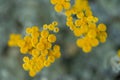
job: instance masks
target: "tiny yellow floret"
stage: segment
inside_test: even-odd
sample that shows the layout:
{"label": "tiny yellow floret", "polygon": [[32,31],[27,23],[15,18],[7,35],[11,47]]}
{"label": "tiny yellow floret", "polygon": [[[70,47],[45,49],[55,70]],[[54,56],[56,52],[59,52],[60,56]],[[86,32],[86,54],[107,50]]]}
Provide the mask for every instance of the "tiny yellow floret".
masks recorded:
{"label": "tiny yellow floret", "polygon": [[98,25],[98,30],[102,31],[106,31],[106,26],[105,25],[101,23],[101,24]]}
{"label": "tiny yellow floret", "polygon": [[56,36],[54,34],[50,34],[48,37],[48,41],[52,43],[56,41]]}

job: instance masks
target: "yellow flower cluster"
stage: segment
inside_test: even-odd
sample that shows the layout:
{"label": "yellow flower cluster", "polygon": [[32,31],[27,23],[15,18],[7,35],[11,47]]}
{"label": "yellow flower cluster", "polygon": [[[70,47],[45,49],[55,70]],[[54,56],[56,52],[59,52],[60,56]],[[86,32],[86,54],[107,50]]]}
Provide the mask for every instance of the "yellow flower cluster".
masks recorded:
{"label": "yellow flower cluster", "polygon": [[21,39],[21,35],[19,34],[11,34],[10,36],[10,40],[8,42],[8,46],[17,46],[17,41]]}
{"label": "yellow flower cluster", "polygon": [[66,10],[70,8],[71,7],[70,0],[50,0],[53,5],[55,5],[54,9],[55,9],[56,12],[61,12],[64,8]]}
{"label": "yellow flower cluster", "polygon": [[[18,41],[17,46],[20,47],[20,52],[24,54],[28,54],[32,56],[31,57],[25,56],[23,59],[24,63],[23,66],[24,70],[25,70],[29,71],[29,75],[32,77],[33,77],[40,71],[45,67],[49,67],[51,64],[52,63],[56,60],[55,59],[60,57],[61,56],[60,47],[60,46],[56,44],[52,45],[56,40],[56,36],[55,36],[54,32],[58,32],[59,30],[59,28],[57,26],[58,23],[56,22],[52,22],[52,24],[46,25],[48,24],[43,25],[43,30],[40,31],[38,27],[39,26],[32,26],[31,28],[27,27],[29,28],[26,28],[26,35],[23,39],[19,39],[18,38],[17,43]],[[14,36],[13,38],[15,38]]]}
{"label": "yellow flower cluster", "polygon": [[[87,53],[91,51],[92,47],[96,47],[99,43],[100,42],[104,43],[106,41],[107,35],[106,30],[106,26],[102,23],[98,25],[95,24],[98,22],[98,18],[93,16],[92,13],[92,12],[88,3],[88,0],[75,0],[75,4],[70,8],[69,6],[69,9],[65,10],[66,20],[66,24],[74,34],[74,35],[79,38],[77,39],[76,43],[78,46],[78,47],[82,48],[83,51]],[[53,1],[58,1],[56,0],[50,0]],[[69,2],[70,4],[70,1]]]}
{"label": "yellow flower cluster", "polygon": [[[67,17],[66,25],[71,29],[76,37],[78,37],[77,42],[76,40],[76,45],[77,43],[78,47],[82,48],[83,51],[87,53],[91,51],[92,49],[92,47],[94,47],[98,46],[99,42],[103,42],[102,43],[106,41],[107,35],[106,30],[106,26],[102,23],[97,26],[96,23],[98,22],[98,18],[93,16],[92,13],[92,12],[88,4],[88,1],[86,0],[76,0],[76,1],[73,7],[65,12],[65,13]],[[73,15],[76,15],[76,19],[73,19]]]}

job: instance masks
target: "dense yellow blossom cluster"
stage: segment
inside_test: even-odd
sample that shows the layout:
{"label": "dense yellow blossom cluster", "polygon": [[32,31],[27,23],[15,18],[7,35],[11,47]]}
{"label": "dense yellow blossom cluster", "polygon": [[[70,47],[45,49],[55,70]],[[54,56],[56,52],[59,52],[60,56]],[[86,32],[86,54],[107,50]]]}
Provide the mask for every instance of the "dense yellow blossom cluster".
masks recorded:
{"label": "dense yellow blossom cluster", "polygon": [[[75,0],[75,4],[69,8],[70,9],[65,10],[66,20],[66,24],[74,34],[74,35],[79,38],[77,39],[76,43],[78,46],[78,47],[82,48],[83,51],[87,53],[91,51],[92,47],[94,47],[98,46],[99,42],[105,43],[104,42],[106,41],[107,35],[106,30],[106,26],[102,23],[101,23],[97,25],[96,23],[98,22],[98,18],[93,16],[92,13],[92,12],[88,3],[88,0]],[[70,1],[69,2],[70,4]]]}
{"label": "dense yellow blossom cluster", "polygon": [[71,7],[70,0],[50,0],[53,5],[55,5],[54,9],[56,10],[54,11],[61,12],[64,8],[66,10],[70,8]]}
{"label": "dense yellow blossom cluster", "polygon": [[[60,47],[59,45],[55,44],[54,45],[52,44],[56,42],[56,34],[55,36],[54,32],[58,32],[59,30],[58,26],[57,28],[58,23],[55,21],[48,25],[47,24],[43,25],[43,29],[41,30],[39,30],[38,26],[34,26],[26,28],[26,34],[24,38],[19,38],[21,37],[15,38],[20,35],[16,35],[12,34],[10,37],[10,39],[8,43],[11,46],[18,46],[20,48],[20,52],[23,54],[28,54],[31,56],[25,56],[23,59],[24,63],[23,66],[24,70],[25,70],[29,71],[29,75],[32,77],[36,75],[39,71],[45,67],[49,67],[55,60],[55,59],[60,57],[61,56]],[[13,42],[12,44],[10,43]]]}

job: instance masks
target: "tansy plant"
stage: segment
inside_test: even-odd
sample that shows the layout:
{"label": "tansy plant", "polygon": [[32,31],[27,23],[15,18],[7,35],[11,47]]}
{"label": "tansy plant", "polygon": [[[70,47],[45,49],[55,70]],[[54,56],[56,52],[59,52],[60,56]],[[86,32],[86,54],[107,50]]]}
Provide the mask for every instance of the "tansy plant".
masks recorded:
{"label": "tansy plant", "polygon": [[[26,28],[26,34],[23,38],[21,34],[11,34],[10,36],[10,40],[8,41],[8,45],[11,46],[16,46],[20,48],[20,52],[23,54],[28,54],[31,56],[24,56],[23,60],[24,62],[23,66],[24,70],[29,71],[29,75],[33,77],[34,76],[42,69],[45,67],[51,66],[49,65],[54,62],[57,57],[58,59],[61,55],[60,48],[60,46],[56,44],[52,44],[56,41],[56,37],[55,33],[59,32],[59,28],[57,27],[58,23],[55,21],[48,25],[47,24],[43,25],[43,29],[41,30],[39,30],[38,26],[34,26]],[[76,43],[78,47],[82,48],[82,50],[86,53],[90,52],[92,49],[92,47],[94,47],[98,46],[99,42],[105,43],[107,37],[106,28],[105,24],[101,23],[97,25],[96,23],[98,22],[98,18],[93,16],[89,5],[88,4],[88,0],[75,0],[75,4],[73,5],[69,4],[71,0],[50,0],[50,1],[54,6],[55,11],[58,12],[62,12],[65,14],[66,18],[66,24],[74,34],[77,38]]]}
{"label": "tansy plant", "polygon": [[51,23],[53,24],[46,25],[48,24],[43,25],[43,29],[41,30],[39,30],[38,26],[34,26],[26,28],[26,34],[22,39],[21,35],[17,34],[11,34],[10,36],[10,40],[8,41],[8,45],[11,46],[16,46],[20,48],[20,52],[23,54],[29,54],[30,56],[31,57],[25,56],[23,58],[24,63],[23,66],[24,70],[29,71],[29,75],[33,77],[34,76],[40,71],[45,67],[49,67],[55,60],[56,59],[60,57],[61,56],[60,47],[59,45],[55,44],[53,45],[54,42],[56,42],[56,38],[55,34],[52,33],[56,33],[60,30],[59,29],[57,26],[58,23],[56,22]]}
{"label": "tansy plant", "polygon": [[61,11],[65,14],[66,18],[66,24],[74,34],[77,38],[76,43],[78,47],[82,48],[83,52],[87,53],[91,51],[92,49],[92,47],[94,47],[98,46],[99,42],[103,43],[105,42],[107,37],[106,28],[105,24],[101,23],[97,25],[96,23],[98,22],[98,18],[93,16],[92,13],[92,12],[89,5],[88,4],[88,0],[75,0],[75,4],[72,6],[71,7],[70,0],[51,0],[51,2],[54,6],[56,12],[61,12]]}

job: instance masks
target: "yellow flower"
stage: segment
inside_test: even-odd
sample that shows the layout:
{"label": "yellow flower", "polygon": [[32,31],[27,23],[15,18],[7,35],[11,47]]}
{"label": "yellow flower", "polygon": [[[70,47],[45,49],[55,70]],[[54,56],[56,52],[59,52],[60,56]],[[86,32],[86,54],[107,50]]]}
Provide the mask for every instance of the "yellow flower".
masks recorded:
{"label": "yellow flower", "polygon": [[32,32],[36,32],[40,30],[39,29],[38,26],[32,26]]}
{"label": "yellow flower", "polygon": [[56,36],[54,34],[50,34],[48,37],[48,41],[52,43],[56,41]]}
{"label": "yellow flower", "polygon": [[55,29],[54,27],[54,32],[59,32],[59,28],[57,26]]}
{"label": "yellow flower", "polygon": [[47,38],[43,37],[41,37],[39,41],[42,43],[47,43],[48,42]]}
{"label": "yellow flower", "polygon": [[86,53],[90,52],[91,50],[91,46],[87,46],[89,47],[83,47],[82,50]]}
{"label": "yellow flower", "polygon": [[26,27],[26,33],[28,34],[32,33],[32,29],[28,27],[27,29]]}
{"label": "yellow flower", "polygon": [[71,17],[72,14],[72,10],[66,10],[65,14],[67,17]]}
{"label": "yellow flower", "polygon": [[38,39],[36,38],[32,38],[31,41],[32,45],[34,46],[38,43]]}
{"label": "yellow flower", "polygon": [[106,31],[106,26],[105,25],[101,23],[101,24],[98,25],[98,30],[102,31]]}
{"label": "yellow flower", "polygon": [[49,42],[45,43],[46,50],[47,49],[51,49],[52,45],[50,42]]}
{"label": "yellow flower", "polygon": [[96,28],[96,24],[94,23],[89,23],[88,27],[90,28],[88,29],[91,29],[95,30]]}
{"label": "yellow flower", "polygon": [[43,27],[44,30],[48,29],[48,25],[46,24],[44,24]]}
{"label": "yellow flower", "polygon": [[71,0],[50,0],[51,2],[54,6],[56,12],[61,12],[64,8],[66,10],[70,9],[71,6],[70,1]]}
{"label": "yellow flower", "polygon": [[84,17],[84,13],[83,12],[79,12],[77,15],[77,18],[81,18],[80,19]]}
{"label": "yellow flower", "polygon": [[54,45],[53,48],[54,51],[60,51],[60,46],[58,45]]}
{"label": "yellow flower", "polygon": [[24,70],[29,70],[29,65],[26,63],[25,62],[22,66]]}
{"label": "yellow flower", "polygon": [[89,30],[87,35],[92,38],[94,38],[98,35],[97,34],[96,30]]}
{"label": "yellow flower", "polygon": [[25,56],[23,59],[24,62],[28,62],[29,61],[29,57]]}
{"label": "yellow flower", "polygon": [[24,54],[25,54],[29,51],[28,50],[26,47],[22,47],[21,49],[20,47],[20,52]]}
{"label": "yellow flower", "polygon": [[54,30],[55,26],[53,24],[49,24],[51,25],[48,25],[48,29],[52,31]]}
{"label": "yellow flower", "polygon": [[55,57],[53,56],[48,56],[48,61],[52,63],[55,61]]}
{"label": "yellow flower", "polygon": [[18,43],[19,48],[20,47],[24,47],[25,45],[25,41],[23,40],[19,40]]}
{"label": "yellow flower", "polygon": [[25,42],[31,42],[31,37],[29,36],[25,36],[24,38]]}
{"label": "yellow flower", "polygon": [[49,50],[48,55],[48,56],[52,56],[56,54],[53,50]]}
{"label": "yellow flower", "polygon": [[42,31],[41,32],[41,37],[46,37],[44,38],[48,37],[49,33],[49,31],[48,30],[44,30]]}
{"label": "yellow flower", "polygon": [[81,26],[82,23],[81,20],[75,20],[75,26]]}
{"label": "yellow flower", "polygon": [[60,51],[58,51],[54,52],[55,59],[56,58],[60,58],[61,56],[61,55]]}
{"label": "yellow flower", "polygon": [[42,50],[46,47],[45,46],[44,44],[39,42],[36,47],[38,50]]}
{"label": "yellow flower", "polygon": [[78,37],[81,36],[83,31],[81,30],[83,29],[78,29],[80,28],[74,30],[74,35]]}
{"label": "yellow flower", "polygon": [[99,42],[96,38],[93,38],[91,41],[91,45],[94,47],[98,46]]}
{"label": "yellow flower", "polygon": [[57,23],[59,22],[56,21],[52,22],[53,27],[54,26],[57,26],[59,24]]}
{"label": "yellow flower", "polygon": [[83,39],[79,38],[80,39],[77,39],[76,43],[78,47],[83,48],[81,47],[85,44],[84,43]]}
{"label": "yellow flower", "polygon": [[51,61],[45,61],[44,64],[45,67],[49,67],[51,63],[49,62]]}
{"label": "yellow flower", "polygon": [[29,74],[32,78],[33,77],[36,75],[35,71],[31,70],[30,72],[29,70]]}
{"label": "yellow flower", "polygon": [[64,9],[69,9],[71,6],[70,2],[64,2],[63,5]]}
{"label": "yellow flower", "polygon": [[72,21],[68,21],[67,20],[66,25],[71,27],[72,26],[74,25]]}
{"label": "yellow flower", "polygon": [[83,33],[87,33],[89,29],[87,25],[82,25],[81,28]]}
{"label": "yellow flower", "polygon": [[48,50],[44,50],[42,51],[41,52],[42,57],[43,56],[47,56],[48,54]]}
{"label": "yellow flower", "polygon": [[60,4],[56,4],[54,8],[56,12],[61,12],[63,10],[63,6]]}
{"label": "yellow flower", "polygon": [[57,2],[57,0],[50,0],[50,1],[52,4],[56,4]]}
{"label": "yellow flower", "polygon": [[40,54],[40,53],[37,49],[33,49],[32,52],[32,56],[39,56]]}
{"label": "yellow flower", "polygon": [[106,41],[106,37],[102,36],[99,37],[101,43],[107,42]]}
{"label": "yellow flower", "polygon": [[32,37],[37,38],[39,37],[39,32],[32,32],[31,35]]}

